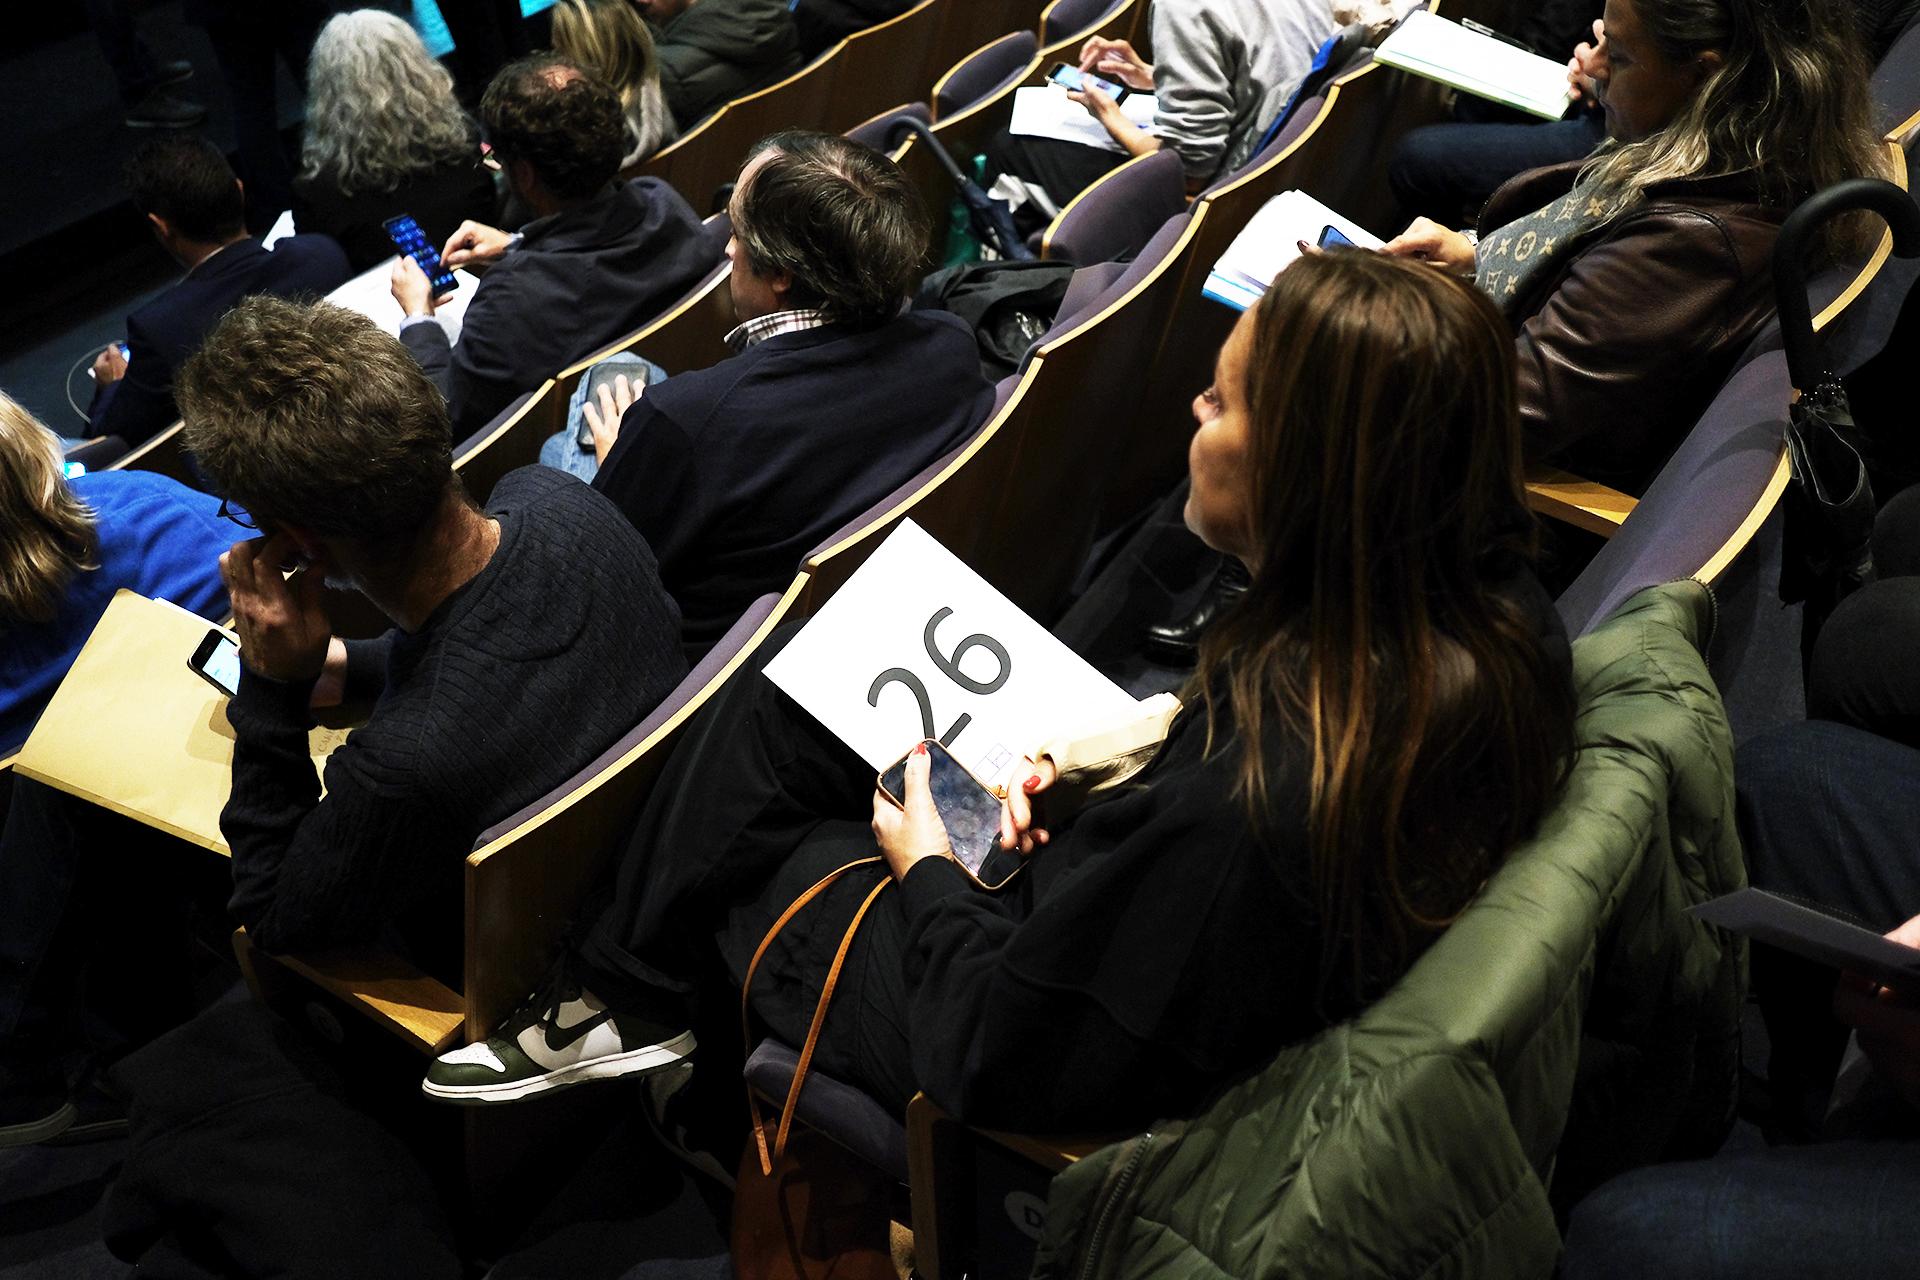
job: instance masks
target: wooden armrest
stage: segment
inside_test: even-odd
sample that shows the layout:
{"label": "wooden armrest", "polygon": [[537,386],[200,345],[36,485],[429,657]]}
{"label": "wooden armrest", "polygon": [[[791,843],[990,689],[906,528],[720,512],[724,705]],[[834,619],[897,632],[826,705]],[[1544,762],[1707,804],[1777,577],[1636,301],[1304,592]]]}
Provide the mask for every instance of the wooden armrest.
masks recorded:
{"label": "wooden armrest", "polygon": [[1541,468],[1529,472],[1526,483],[1529,505],[1535,512],[1570,524],[1609,539],[1637,506],[1637,498],[1557,469]]}
{"label": "wooden armrest", "polygon": [[924,1094],[915,1094],[907,1108],[908,1146],[916,1267],[929,1280],[944,1280],[940,1238],[942,1193],[939,1172],[951,1152],[956,1131],[969,1131],[993,1142],[1053,1173],[1128,1135],[1105,1137],[1072,1136],[1066,1137],[1020,1135],[968,1127],[958,1122]]}
{"label": "wooden armrest", "polygon": [[458,1045],[465,1017],[465,1002],[459,994],[396,956],[376,950],[335,952],[304,957],[271,955],[257,949],[243,929],[234,933],[234,951],[251,990],[261,1001],[274,1004],[291,997],[286,983],[292,974],[357,1009],[427,1057]]}

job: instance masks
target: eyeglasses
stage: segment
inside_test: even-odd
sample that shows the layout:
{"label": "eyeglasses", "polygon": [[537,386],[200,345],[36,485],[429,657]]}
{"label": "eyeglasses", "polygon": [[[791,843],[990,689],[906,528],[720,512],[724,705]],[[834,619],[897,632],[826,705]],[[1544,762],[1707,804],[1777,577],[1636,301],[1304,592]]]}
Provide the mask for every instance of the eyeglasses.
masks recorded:
{"label": "eyeglasses", "polygon": [[242,508],[233,506],[231,500],[223,499],[216,513],[219,517],[228,520],[242,528],[252,531],[260,531],[260,524]]}

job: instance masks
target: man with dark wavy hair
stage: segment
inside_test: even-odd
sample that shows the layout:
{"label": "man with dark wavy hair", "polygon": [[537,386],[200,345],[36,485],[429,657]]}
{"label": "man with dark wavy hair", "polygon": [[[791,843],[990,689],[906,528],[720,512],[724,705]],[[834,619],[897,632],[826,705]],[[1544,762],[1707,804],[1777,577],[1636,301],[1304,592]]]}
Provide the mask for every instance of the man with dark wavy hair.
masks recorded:
{"label": "man with dark wavy hair", "polygon": [[471,221],[462,224],[441,251],[446,266],[484,275],[462,319],[457,342],[435,316],[435,296],[423,271],[408,257],[398,259],[393,274],[393,294],[406,313],[401,339],[447,397],[457,440],[479,430],[514,399],[579,359],[650,321],[685,293],[717,263],[695,213],[672,188],[657,178],[615,181],[626,148],[623,111],[613,89],[563,59],[543,54],[511,64],[496,76],[481,102],[482,123],[517,204],[532,215],[517,234]]}

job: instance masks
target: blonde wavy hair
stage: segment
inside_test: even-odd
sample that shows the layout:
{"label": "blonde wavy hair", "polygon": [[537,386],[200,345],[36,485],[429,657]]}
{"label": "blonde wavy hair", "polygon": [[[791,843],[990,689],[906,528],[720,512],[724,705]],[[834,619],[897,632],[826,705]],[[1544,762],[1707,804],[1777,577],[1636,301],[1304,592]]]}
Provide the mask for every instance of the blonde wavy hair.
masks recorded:
{"label": "blonde wavy hair", "polygon": [[552,10],[552,37],[554,52],[613,87],[620,99],[632,147],[622,166],[642,160],[678,136],[678,129],[668,109],[661,86],[658,54],[648,25],[627,0],[559,0]]}
{"label": "blonde wavy hair", "polygon": [[362,9],[336,15],[322,28],[309,61],[307,110],[303,136],[301,177],[311,179],[327,173],[345,194],[393,191],[408,178],[463,158],[478,162],[478,131],[455,97],[451,74],[428,54],[418,35],[404,20],[377,9]]}
{"label": "blonde wavy hair", "polygon": [[[1597,180],[1602,195],[1625,209],[1638,204],[1653,185],[1680,179],[1754,172],[1764,202],[1789,208],[1822,188],[1852,177],[1885,176],[1887,157],[1874,131],[1868,60],[1854,19],[1837,0],[1634,0],[1634,10],[1650,39],[1670,62],[1685,65],[1707,51],[1719,51],[1723,60],[1664,130],[1638,142],[1601,149],[1582,176]],[[1857,247],[1872,223],[1843,218],[1830,225],[1828,249],[1837,254]]]}
{"label": "blonde wavy hair", "polygon": [[94,515],[66,483],[58,438],[12,398],[0,391],[0,635],[25,624],[44,624],[55,619],[67,586],[75,574],[97,568],[98,542]]}

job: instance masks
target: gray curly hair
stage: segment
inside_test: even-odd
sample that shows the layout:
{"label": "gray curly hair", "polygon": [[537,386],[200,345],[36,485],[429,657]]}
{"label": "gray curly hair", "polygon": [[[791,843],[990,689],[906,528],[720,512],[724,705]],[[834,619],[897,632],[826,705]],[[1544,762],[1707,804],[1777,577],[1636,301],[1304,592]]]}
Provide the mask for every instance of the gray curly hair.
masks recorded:
{"label": "gray curly hair", "polygon": [[330,176],[347,196],[363,191],[390,192],[411,176],[461,158],[477,158],[477,130],[456,99],[451,74],[428,54],[418,35],[404,20],[377,9],[362,9],[336,15],[323,28],[310,57],[301,177]]}

